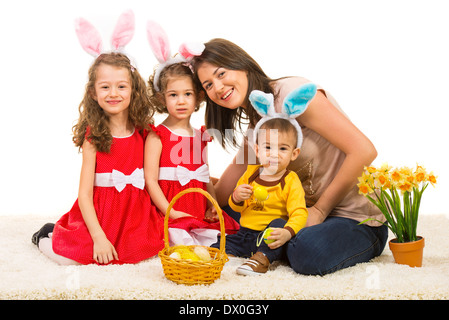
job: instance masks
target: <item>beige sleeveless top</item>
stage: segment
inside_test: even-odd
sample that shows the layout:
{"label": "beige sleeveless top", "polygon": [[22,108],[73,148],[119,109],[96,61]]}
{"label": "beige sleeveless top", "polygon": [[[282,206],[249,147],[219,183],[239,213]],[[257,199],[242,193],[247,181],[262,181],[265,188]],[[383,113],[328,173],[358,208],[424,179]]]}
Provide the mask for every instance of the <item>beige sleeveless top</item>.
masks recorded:
{"label": "beige sleeveless top", "polygon": [[[289,169],[294,170],[298,175],[302,183],[306,197],[306,203],[308,207],[313,206],[338,172],[345,158],[345,154],[327,140],[315,132],[301,124],[301,116],[299,116],[298,121],[302,128],[304,139],[301,149],[301,153],[297,160],[291,163]],[[368,218],[374,218],[381,221],[385,221],[384,217],[378,208],[362,195],[359,194],[357,184],[351,190],[339,204],[329,215],[334,216],[350,218],[358,221],[362,221]],[[276,112],[281,112],[282,108],[282,103],[286,95],[298,87],[311,81],[300,77],[291,77],[276,81],[275,93],[279,90],[279,94],[275,102],[275,106]],[[335,99],[325,90],[318,86],[318,89],[322,91],[328,99],[338,110],[344,114]],[[371,226],[379,226],[380,224],[374,220],[366,223]]]}

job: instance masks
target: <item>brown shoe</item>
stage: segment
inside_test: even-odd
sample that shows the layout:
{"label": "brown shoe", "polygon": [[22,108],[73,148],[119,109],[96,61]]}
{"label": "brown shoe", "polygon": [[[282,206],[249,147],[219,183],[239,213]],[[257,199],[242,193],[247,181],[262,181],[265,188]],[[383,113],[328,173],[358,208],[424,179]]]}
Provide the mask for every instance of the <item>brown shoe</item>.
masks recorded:
{"label": "brown shoe", "polygon": [[269,263],[270,265],[268,258],[263,254],[264,253],[258,252],[255,254],[243,264],[239,267],[237,268],[236,273],[240,275],[258,275],[266,273],[268,271]]}

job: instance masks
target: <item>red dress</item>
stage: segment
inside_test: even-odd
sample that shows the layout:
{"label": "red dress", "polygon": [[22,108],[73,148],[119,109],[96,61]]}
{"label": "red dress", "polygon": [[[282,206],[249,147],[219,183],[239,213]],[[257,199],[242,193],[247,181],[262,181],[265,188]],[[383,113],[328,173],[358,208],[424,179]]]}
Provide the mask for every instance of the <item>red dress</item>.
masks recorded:
{"label": "red dress", "polygon": [[[200,188],[207,191],[207,183],[209,180],[209,171],[206,163],[207,159],[207,152],[206,147],[211,138],[202,127],[202,130],[194,129],[194,136],[182,136],[172,132],[165,125],[161,124],[153,129],[161,138],[162,148],[160,160],[159,183],[162,191],[169,202],[173,199],[174,196],[183,190],[190,188]],[[169,228],[179,228],[188,231],[195,229],[213,229],[220,230],[220,222],[210,223],[204,221],[204,215],[207,209],[207,200],[201,193],[187,193],[177,200],[173,207],[174,209],[190,214],[196,218],[187,218],[169,219]],[[240,225],[223,211],[223,215],[226,233],[231,234],[236,233]],[[161,213],[162,219],[166,213]]]}
{"label": "red dress", "polygon": [[[109,153],[96,152],[96,170],[93,194],[93,202],[100,225],[117,252],[119,260],[113,260],[111,264],[136,263],[155,255],[164,247],[163,238],[163,226],[148,193],[145,188],[143,173],[144,141],[146,134],[143,135],[136,129],[132,135],[127,137],[113,138],[113,142]],[[55,253],[83,264],[97,263],[93,259],[93,241],[82,216],[77,199],[71,210],[60,218],[55,225],[52,238],[52,245]]]}

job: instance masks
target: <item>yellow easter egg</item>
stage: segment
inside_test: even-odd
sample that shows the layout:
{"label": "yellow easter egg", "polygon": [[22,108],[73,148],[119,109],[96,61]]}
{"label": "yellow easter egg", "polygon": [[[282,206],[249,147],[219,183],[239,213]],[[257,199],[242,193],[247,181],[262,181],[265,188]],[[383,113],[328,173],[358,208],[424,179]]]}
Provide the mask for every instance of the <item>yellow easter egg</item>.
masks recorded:
{"label": "yellow easter egg", "polygon": [[267,244],[273,243],[276,240],[270,239],[266,239],[272,234],[270,233],[274,230],[271,228],[267,228],[264,233],[263,238],[264,242]]}
{"label": "yellow easter egg", "polygon": [[199,247],[195,247],[193,251],[199,258],[200,260],[205,261],[209,261],[213,259],[211,257],[208,250],[204,247],[198,246]]}
{"label": "yellow easter egg", "polygon": [[180,256],[179,252],[173,252],[169,257],[173,258],[178,260],[181,259],[181,254]]}
{"label": "yellow easter egg", "polygon": [[259,186],[254,189],[254,195],[257,200],[261,201],[265,201],[268,197],[268,193],[266,189],[267,188],[261,187]]}
{"label": "yellow easter egg", "polygon": [[183,256],[183,259],[193,261],[199,261],[200,259],[195,253],[191,252],[188,253]]}
{"label": "yellow easter egg", "polygon": [[180,255],[181,259],[193,261],[198,261],[200,260],[198,256],[192,251],[188,248],[178,248],[173,251],[177,253]]}

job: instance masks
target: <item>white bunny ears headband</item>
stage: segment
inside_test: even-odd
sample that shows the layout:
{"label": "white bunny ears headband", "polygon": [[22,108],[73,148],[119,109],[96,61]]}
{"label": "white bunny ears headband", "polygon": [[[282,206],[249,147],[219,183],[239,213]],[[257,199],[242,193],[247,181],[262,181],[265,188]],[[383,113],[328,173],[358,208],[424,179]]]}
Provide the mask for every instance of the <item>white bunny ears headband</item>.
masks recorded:
{"label": "white bunny ears headband", "polygon": [[[103,42],[100,34],[98,31],[90,22],[83,18],[79,18],[75,20],[75,30],[81,45],[84,50],[95,58],[106,52],[103,49]],[[129,10],[121,14],[116,25],[111,38],[112,51],[124,53],[123,52],[124,47],[130,42],[134,35],[135,25],[135,19],[133,11]]]}
{"label": "white bunny ears headband", "polygon": [[148,21],[147,26],[147,35],[148,41],[157,60],[158,60],[159,64],[155,72],[153,82],[156,90],[160,91],[158,84],[161,71],[166,67],[173,64],[181,62],[188,63],[191,61],[194,56],[199,56],[205,48],[204,44],[200,43],[182,43],[179,49],[179,55],[171,56],[170,46],[167,34],[160,25],[153,21]]}
{"label": "white bunny ears headband", "polygon": [[258,132],[263,123],[274,118],[280,118],[288,120],[296,129],[298,133],[297,148],[301,147],[303,139],[302,131],[296,119],[300,115],[305,112],[311,100],[315,97],[317,89],[316,85],[312,83],[308,83],[294,90],[286,96],[283,102],[282,109],[282,113],[276,113],[274,107],[274,99],[272,94],[267,94],[261,91],[256,90],[252,91],[249,97],[250,102],[258,113],[262,117],[256,125],[253,132],[254,136],[253,140],[256,141]]}

